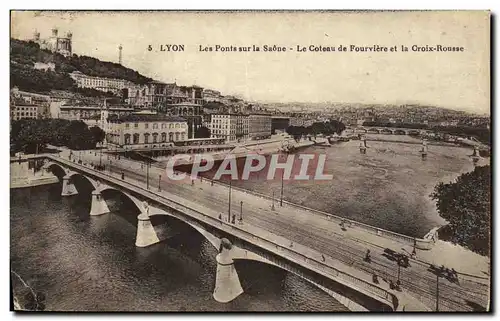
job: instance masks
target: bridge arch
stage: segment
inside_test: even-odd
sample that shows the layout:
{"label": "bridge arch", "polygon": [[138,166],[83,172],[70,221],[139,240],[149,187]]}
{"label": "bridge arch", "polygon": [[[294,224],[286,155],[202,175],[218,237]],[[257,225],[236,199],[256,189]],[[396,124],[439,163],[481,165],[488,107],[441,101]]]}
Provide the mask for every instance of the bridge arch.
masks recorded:
{"label": "bridge arch", "polygon": [[149,217],[156,216],[167,216],[172,217],[188,225],[202,235],[206,239],[218,250],[222,240],[208,231],[200,224],[194,220],[189,220],[173,211],[168,211],[150,204],[148,202],[142,201],[135,197],[131,195],[116,188],[105,185],[100,185],[101,187],[97,190],[101,193],[108,190],[113,190],[117,191],[128,198],[134,203],[141,213],[145,214]]}
{"label": "bridge arch", "polygon": [[[337,300],[340,303],[348,309],[352,311],[369,311],[369,309],[350,298],[319,283],[307,276],[292,268],[291,268],[284,264],[279,264],[251,251],[240,248],[236,246],[232,246],[231,252],[233,260],[246,260],[255,261],[274,266],[297,276],[318,288]],[[369,297],[382,305],[386,306],[392,310],[397,310],[390,306],[384,302],[383,302],[364,293],[360,292],[362,294]],[[346,287],[350,288],[350,286],[337,280],[333,280],[334,282]],[[354,288],[353,291],[357,291]]]}
{"label": "bridge arch", "polygon": [[[148,216],[167,216],[172,217],[178,220],[183,222],[188,225],[199,233],[214,246],[215,249],[219,250],[221,243],[221,239],[208,231],[200,224],[195,221],[187,220],[179,215],[169,212],[160,209],[160,211],[154,211]],[[153,209],[157,209],[154,206]]]}
{"label": "bridge arch", "polygon": [[63,176],[67,175],[67,173],[68,171],[62,166],[54,162],[46,162],[43,166],[42,168],[47,171],[51,171],[54,175],[57,174],[52,171],[55,168],[59,169],[59,173],[60,172],[64,173]]}
{"label": "bridge arch", "polygon": [[76,176],[82,177],[91,184],[94,190],[97,190],[98,188],[98,182],[83,174],[76,172],[71,171],[67,172],[67,177],[68,175],[70,179]]}

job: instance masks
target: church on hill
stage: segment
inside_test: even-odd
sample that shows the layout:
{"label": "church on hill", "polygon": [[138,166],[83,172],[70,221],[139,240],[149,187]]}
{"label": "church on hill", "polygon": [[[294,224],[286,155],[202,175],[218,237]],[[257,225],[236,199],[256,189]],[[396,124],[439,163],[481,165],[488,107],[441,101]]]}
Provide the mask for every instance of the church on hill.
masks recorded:
{"label": "church on hill", "polygon": [[72,33],[69,31],[67,32],[66,37],[62,37],[58,36],[58,29],[53,27],[51,37],[43,39],[40,38],[40,33],[35,30],[34,33],[34,38],[32,39],[34,42],[39,44],[41,49],[46,49],[55,52],[59,53],[66,57],[72,55]]}

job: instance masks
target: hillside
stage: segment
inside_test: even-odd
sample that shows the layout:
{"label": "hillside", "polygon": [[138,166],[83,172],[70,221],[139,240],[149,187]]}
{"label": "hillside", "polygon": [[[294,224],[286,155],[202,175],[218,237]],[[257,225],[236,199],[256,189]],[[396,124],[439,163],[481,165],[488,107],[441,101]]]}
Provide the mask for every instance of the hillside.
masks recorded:
{"label": "hillside", "polygon": [[[10,44],[11,46],[10,54],[11,70],[11,87],[17,86],[21,89],[41,91],[46,91],[52,89],[70,90],[75,91],[76,87],[73,81],[68,74],[76,70],[88,75],[110,78],[116,78],[125,79],[138,84],[142,84],[153,80],[144,76],[133,70],[116,63],[101,61],[95,58],[86,56],[79,56],[75,54],[70,57],[65,57],[60,54],[51,52],[47,50],[40,49],[39,45],[31,41],[24,41],[11,38]],[[55,72],[46,72],[33,69],[34,62],[52,62],[56,65]]]}

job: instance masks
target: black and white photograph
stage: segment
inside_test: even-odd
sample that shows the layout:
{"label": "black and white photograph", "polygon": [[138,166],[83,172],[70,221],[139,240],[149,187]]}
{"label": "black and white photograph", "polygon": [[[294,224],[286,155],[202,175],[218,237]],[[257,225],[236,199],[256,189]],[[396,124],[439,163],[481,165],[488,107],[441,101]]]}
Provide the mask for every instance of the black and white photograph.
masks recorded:
{"label": "black and white photograph", "polygon": [[9,71],[10,207],[9,211],[11,312],[304,312],[491,312],[492,246],[492,134],[490,74],[491,11],[480,10],[416,11],[251,10],[89,11],[63,10],[10,10]]}

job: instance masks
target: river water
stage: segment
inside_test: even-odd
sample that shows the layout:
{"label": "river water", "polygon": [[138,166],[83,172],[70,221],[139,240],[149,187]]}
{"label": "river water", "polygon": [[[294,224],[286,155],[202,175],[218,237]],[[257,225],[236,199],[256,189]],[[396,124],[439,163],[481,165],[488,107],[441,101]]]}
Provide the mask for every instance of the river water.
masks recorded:
{"label": "river water", "polygon": [[[135,243],[137,213],[131,213],[128,206],[119,199],[109,199],[112,213],[97,217],[90,217],[90,189],[81,183],[76,185],[82,194],[69,197],[60,197],[61,184],[11,190],[11,269],[21,276],[29,285],[46,296],[46,310],[55,311],[341,311],[346,310],[335,299],[296,276],[274,267],[256,262],[235,262],[244,293],[228,304],[217,303],[212,297],[215,281],[217,251],[195,231],[188,228],[181,234],[147,248],[136,248]],[[13,285],[16,295],[22,298],[27,291],[14,276]]]}
{"label": "river water", "polygon": [[[427,159],[423,161],[420,154],[421,145],[419,140],[407,136],[383,135],[372,135],[375,139],[386,140],[400,139],[406,142],[384,141],[368,141],[368,148],[366,154],[360,154],[358,141],[339,143],[329,147],[321,147],[315,146],[302,149],[296,154],[313,154],[317,160],[320,153],[325,155],[324,173],[333,175],[333,180],[287,180],[283,185],[283,199],[298,204],[382,228],[414,237],[422,237],[434,227],[445,224],[444,220],[437,214],[435,203],[429,196],[439,182],[449,183],[462,173],[472,171],[474,166],[470,158],[472,149],[462,147],[429,145]],[[277,170],[273,180],[265,179],[268,173],[265,169],[246,180],[232,180],[233,185],[271,196],[274,194],[276,199],[281,196],[281,170]],[[299,172],[301,160],[295,157],[291,178]],[[206,177],[212,178],[219,167],[215,166],[211,171],[204,173]],[[245,163],[244,159],[239,159],[238,166],[240,177]],[[314,175],[315,167],[312,160],[308,174]],[[222,175],[221,180],[228,183],[230,175]],[[189,171],[189,167],[178,169]],[[278,162],[285,163],[285,157]],[[270,157],[266,156],[268,165]]]}

